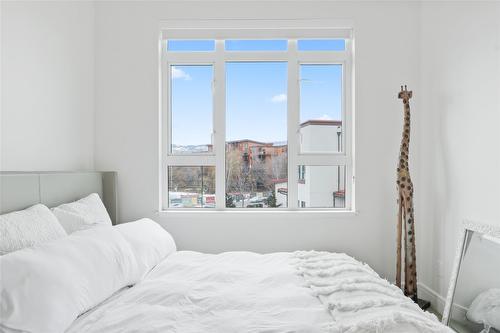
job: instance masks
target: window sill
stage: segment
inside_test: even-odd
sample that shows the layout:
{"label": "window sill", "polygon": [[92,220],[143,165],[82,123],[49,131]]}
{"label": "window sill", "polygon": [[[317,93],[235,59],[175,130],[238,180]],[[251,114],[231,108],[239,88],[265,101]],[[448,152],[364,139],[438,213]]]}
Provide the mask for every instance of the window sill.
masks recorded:
{"label": "window sill", "polygon": [[340,210],[318,209],[309,209],[291,210],[283,209],[279,210],[269,209],[249,209],[245,210],[239,209],[224,210],[206,209],[201,208],[199,209],[193,208],[195,209],[173,209],[157,211],[157,216],[166,216],[190,214],[212,214],[216,215],[247,214],[267,214],[272,215],[276,214],[283,215],[293,215],[297,214],[302,215],[302,214],[307,215],[311,214],[316,215],[325,215],[339,217],[351,217],[359,215],[359,211],[355,210]]}

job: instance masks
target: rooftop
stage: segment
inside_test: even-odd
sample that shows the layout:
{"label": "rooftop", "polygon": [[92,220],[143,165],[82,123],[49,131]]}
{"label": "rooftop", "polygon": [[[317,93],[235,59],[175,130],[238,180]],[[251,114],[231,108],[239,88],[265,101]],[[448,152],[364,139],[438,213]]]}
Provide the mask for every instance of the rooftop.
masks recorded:
{"label": "rooftop", "polygon": [[300,124],[300,127],[305,127],[311,125],[331,126],[342,126],[342,121],[340,120],[309,120]]}

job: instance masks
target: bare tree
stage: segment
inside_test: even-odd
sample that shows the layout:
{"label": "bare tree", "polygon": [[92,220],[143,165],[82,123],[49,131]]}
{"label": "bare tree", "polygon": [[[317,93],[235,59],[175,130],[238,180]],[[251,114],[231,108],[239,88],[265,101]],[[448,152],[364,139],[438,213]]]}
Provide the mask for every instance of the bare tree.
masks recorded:
{"label": "bare tree", "polygon": [[226,172],[225,176],[226,182],[226,192],[237,192],[243,196],[242,204],[244,207],[244,193],[253,193],[261,191],[274,191],[272,179],[286,178],[287,172],[287,158],[286,154],[276,155],[270,156],[253,154],[253,156],[248,156],[237,149],[228,148],[226,151]]}
{"label": "bare tree", "polygon": [[272,176],[274,179],[287,178],[288,167],[288,163],[287,154],[284,153],[284,154],[273,156],[271,162],[271,166]]}
{"label": "bare tree", "polygon": [[244,197],[243,193],[247,192],[250,186],[251,182],[251,176],[250,172],[251,170],[249,163],[245,161],[243,157],[239,151],[235,149],[231,149],[226,152],[226,191],[231,192],[237,192],[242,195],[242,206],[244,206]]}
{"label": "bare tree", "polygon": [[269,168],[265,158],[255,157],[252,161],[250,168],[250,171],[252,191],[255,192],[261,190],[268,190],[271,183],[271,176],[269,172]]}
{"label": "bare tree", "polygon": [[175,191],[180,191],[204,193],[215,193],[215,167],[206,166],[198,167],[183,166],[181,167],[169,167],[169,189]]}

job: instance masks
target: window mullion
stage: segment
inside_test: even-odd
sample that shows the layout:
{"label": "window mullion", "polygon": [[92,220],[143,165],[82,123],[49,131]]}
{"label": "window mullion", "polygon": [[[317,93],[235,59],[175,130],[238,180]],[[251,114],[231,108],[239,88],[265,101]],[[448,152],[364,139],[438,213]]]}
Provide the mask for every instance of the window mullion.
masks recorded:
{"label": "window mullion", "polygon": [[214,52],[197,52],[199,53],[193,52],[168,52],[167,57],[169,62],[174,64],[181,65],[186,64],[184,65],[194,64],[213,63]]}
{"label": "window mullion", "polygon": [[226,138],[225,129],[226,95],[226,91],[225,82],[226,80],[224,54],[224,40],[216,40],[215,62],[214,75],[214,89],[213,93],[214,103],[214,138],[216,174],[216,209],[225,209],[225,136]]}
{"label": "window mullion", "polygon": [[312,64],[316,63],[321,64],[337,63],[341,63],[345,62],[348,58],[348,53],[345,51],[304,51],[302,52],[298,52],[297,57],[301,63]]}
{"label": "window mullion", "polygon": [[288,54],[289,52],[288,71],[287,105],[288,111],[287,129],[288,151],[288,207],[291,209],[297,209],[298,207],[297,202],[298,198],[297,189],[298,178],[297,169],[297,161],[299,145],[299,79],[298,75],[299,71],[297,55],[297,42],[294,38],[288,41]]}
{"label": "window mullion", "polygon": [[168,79],[169,71],[165,52],[166,46],[166,41],[161,40],[159,44],[160,62],[159,74],[160,82],[159,88],[160,104],[159,120],[160,124],[159,130],[160,136],[160,141],[159,145],[160,149],[159,156],[160,154],[160,166],[159,164],[160,173],[159,177],[160,183],[160,188],[159,192],[160,198],[158,201],[159,209],[162,210],[168,207],[168,180],[166,158],[169,150],[170,142],[169,134],[170,134],[169,126],[170,122],[169,120],[170,114],[169,105],[170,91],[169,93],[170,85]]}
{"label": "window mullion", "polygon": [[166,156],[166,165],[169,166],[212,166],[216,165],[216,157],[213,155],[206,154],[204,155],[172,155]]}
{"label": "window mullion", "polygon": [[343,147],[345,153],[348,158],[346,165],[346,177],[345,181],[346,193],[346,202],[345,200],[346,209],[354,210],[355,208],[354,200],[355,186],[355,160],[353,142],[355,133],[354,132],[354,106],[353,85],[354,76],[352,52],[353,48],[353,39],[346,39],[346,48],[348,56],[344,63],[343,78],[344,95],[343,96],[343,113],[345,125],[345,129]]}
{"label": "window mullion", "polygon": [[273,61],[288,61],[288,51],[227,51],[224,56],[226,61],[245,62]]}

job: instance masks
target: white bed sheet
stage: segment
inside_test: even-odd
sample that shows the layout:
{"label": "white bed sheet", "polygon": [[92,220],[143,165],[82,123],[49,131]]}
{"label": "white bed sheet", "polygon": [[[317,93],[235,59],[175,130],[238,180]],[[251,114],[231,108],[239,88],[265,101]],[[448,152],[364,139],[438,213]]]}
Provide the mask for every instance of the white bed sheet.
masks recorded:
{"label": "white bed sheet", "polygon": [[[328,310],[306,285],[304,280],[290,263],[292,254],[288,253],[259,254],[248,252],[229,252],[216,255],[187,251],[180,251],[171,255],[161,263],[140,282],[132,288],[122,291],[107,301],[78,318],[67,331],[67,333],[83,332],[177,332],[181,333],[222,332],[329,332],[334,319]],[[384,332],[420,332],[417,328],[405,324]]]}
{"label": "white bed sheet", "polygon": [[289,262],[290,253],[277,253],[262,255],[249,252],[231,252],[215,255],[186,251],[180,251],[171,255],[160,264],[137,285],[116,295],[111,299],[78,318],[66,332],[180,332],[185,333],[198,332],[325,332],[332,319],[317,297],[312,296],[310,289],[304,285],[302,278],[295,273]]}

